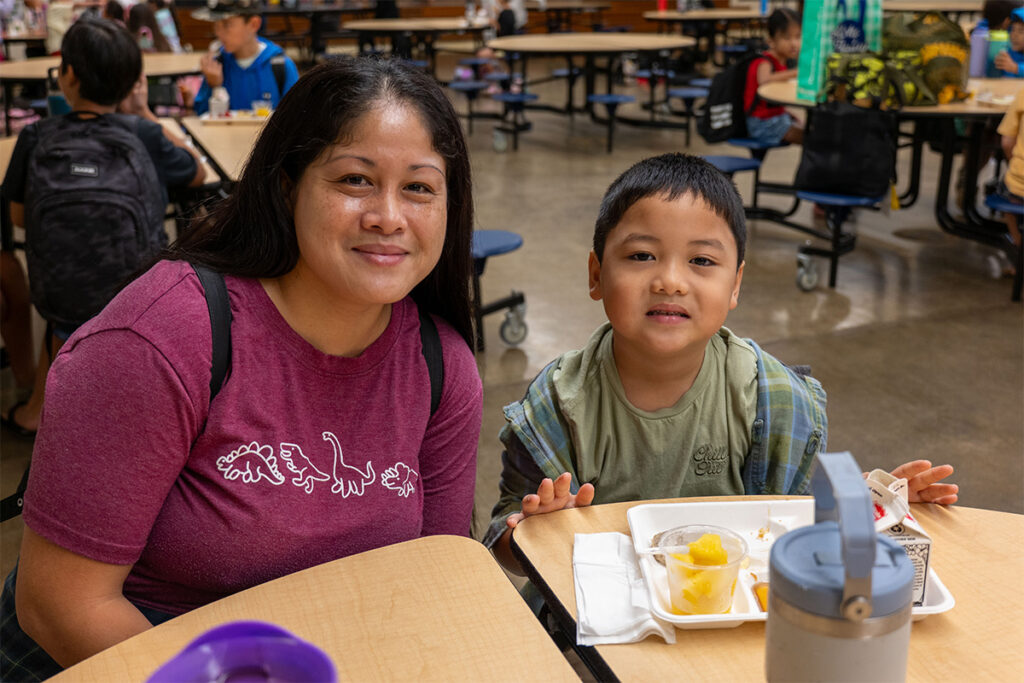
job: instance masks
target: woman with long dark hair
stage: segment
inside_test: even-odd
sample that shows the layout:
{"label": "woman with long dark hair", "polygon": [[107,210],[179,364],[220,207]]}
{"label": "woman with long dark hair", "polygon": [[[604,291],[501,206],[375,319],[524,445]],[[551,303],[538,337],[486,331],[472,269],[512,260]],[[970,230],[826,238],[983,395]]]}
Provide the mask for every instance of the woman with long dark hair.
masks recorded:
{"label": "woman with long dark hair", "polygon": [[[14,678],[44,677],[168,618],[248,587],[336,558],[429,534],[469,534],[481,409],[481,384],[469,344],[473,337],[470,299],[472,208],[470,166],[460,123],[442,90],[429,78],[395,62],[360,59],[329,62],[310,71],[290,90],[262,131],[235,192],[68,340],[50,371],[46,403],[25,498],[25,534],[18,568],[4,584],[4,613],[17,598],[17,619],[3,614],[3,662],[19,661]],[[222,275],[230,304],[230,360],[223,384],[212,398],[214,335],[207,300],[193,263]],[[430,371],[429,338],[439,347],[443,378]]]}

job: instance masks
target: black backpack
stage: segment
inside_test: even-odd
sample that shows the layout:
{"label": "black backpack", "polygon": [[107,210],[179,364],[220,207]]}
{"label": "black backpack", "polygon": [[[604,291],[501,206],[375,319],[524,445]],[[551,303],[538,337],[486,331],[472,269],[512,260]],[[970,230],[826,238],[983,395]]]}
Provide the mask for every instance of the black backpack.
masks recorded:
{"label": "black backpack", "polygon": [[760,53],[747,56],[722,70],[713,78],[702,114],[697,122],[698,133],[709,143],[720,143],[732,138],[743,138],[747,136],[746,117],[756,105],[758,100],[756,96],[749,110],[744,107],[744,97],[750,65],[757,59],[763,58]]}
{"label": "black backpack", "polygon": [[38,123],[38,144],[29,162],[26,180],[26,253],[32,301],[44,319],[61,327],[77,327],[99,312],[127,279],[168,242],[163,226],[165,207],[161,185],[152,159],[136,133],[140,118],[115,113],[87,119],[74,112],[65,116],[45,119]]}

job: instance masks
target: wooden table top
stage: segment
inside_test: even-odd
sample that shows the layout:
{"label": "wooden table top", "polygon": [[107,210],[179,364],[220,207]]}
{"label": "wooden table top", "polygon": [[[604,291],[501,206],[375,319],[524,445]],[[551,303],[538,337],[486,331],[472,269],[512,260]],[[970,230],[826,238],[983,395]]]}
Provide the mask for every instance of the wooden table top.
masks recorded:
{"label": "wooden table top", "polygon": [[[1019,578],[1024,574],[1024,516],[958,506],[947,507],[913,504],[913,513],[934,541],[929,563],[953,595],[957,605],[948,612],[928,616],[913,623],[907,677],[911,681],[962,680],[1001,680],[1015,678],[1024,666],[1024,629],[1017,600]],[[596,646],[596,651],[621,680],[764,680],[764,622],[748,622],[735,628],[677,631],[677,643],[669,646],[656,636],[634,644]],[[629,535],[626,510],[641,503],[765,499],[769,498],[740,496],[646,501],[592,506],[528,518],[515,529],[513,540],[574,620],[576,615],[572,560],[574,534],[616,531]]]}
{"label": "wooden table top", "polygon": [[575,11],[584,12],[610,9],[612,3],[599,0],[548,0],[541,8],[541,3],[536,0],[530,0],[524,4],[528,11]]}
{"label": "wooden table top", "polygon": [[475,540],[449,536],[433,536],[377,549],[307,569],[230,596],[159,625],[66,670],[51,681],[142,681],[198,635],[215,626],[235,620],[254,619],[274,623],[324,650],[333,659],[340,681],[389,681],[514,680],[529,672],[543,672],[545,680],[578,681],[578,677],[488,551]]}
{"label": "wooden table top", "polygon": [[[184,138],[186,133],[176,119],[164,117],[159,120],[162,127],[173,135],[179,138]],[[216,170],[207,162],[203,164],[205,172],[204,183],[207,185],[216,183],[221,180]]]}
{"label": "wooden table top", "polygon": [[181,120],[181,124],[192,138],[223,171],[229,180],[238,181],[257,138],[263,127],[263,122],[215,123],[206,123],[198,117],[186,117]]}
{"label": "wooden table top", "polygon": [[936,0],[931,2],[916,0],[884,0],[883,5],[883,12],[895,12],[904,11],[915,12],[938,11],[958,13],[981,13],[984,3],[980,0],[960,0],[956,1]]}
{"label": "wooden table top", "polygon": [[471,23],[467,22],[465,17],[428,17],[424,18],[366,19],[343,22],[343,28],[347,30],[379,32],[442,32],[481,31],[490,26],[489,22],[485,21],[475,20]]}
{"label": "wooden table top", "polygon": [[687,48],[695,44],[694,38],[651,33],[621,33],[589,32],[587,33],[563,33],[505,36],[488,41],[487,47],[508,51],[547,54],[582,54],[591,53],[602,54],[628,52],[649,52]]}
{"label": "wooden table top", "polygon": [[643,18],[652,21],[675,22],[718,21],[734,20],[738,21],[745,20],[760,19],[766,17],[757,9],[727,8],[719,9],[701,9],[682,12],[673,10],[659,11],[647,11],[642,14]]}
{"label": "wooden table top", "polygon": [[[1008,104],[981,103],[977,101],[978,96],[987,93],[1002,97],[1015,95],[1020,89],[1024,88],[1024,82],[1009,78],[985,79],[969,79],[968,90],[973,96],[964,101],[940,105],[915,107],[906,107],[900,111],[905,116],[913,115],[928,116],[987,116],[998,115],[1007,110]],[[811,107],[813,103],[796,98],[796,80],[780,82],[768,83],[758,87],[758,95],[763,99],[787,106]]]}
{"label": "wooden table top", "polygon": [[[200,73],[199,63],[201,55],[197,53],[143,53],[143,66],[146,76],[174,76]],[[49,69],[60,65],[60,57],[39,57],[22,60],[0,62],[0,80],[45,80]]]}
{"label": "wooden table top", "polygon": [[17,141],[17,136],[0,137],[0,182],[6,175],[7,169]]}

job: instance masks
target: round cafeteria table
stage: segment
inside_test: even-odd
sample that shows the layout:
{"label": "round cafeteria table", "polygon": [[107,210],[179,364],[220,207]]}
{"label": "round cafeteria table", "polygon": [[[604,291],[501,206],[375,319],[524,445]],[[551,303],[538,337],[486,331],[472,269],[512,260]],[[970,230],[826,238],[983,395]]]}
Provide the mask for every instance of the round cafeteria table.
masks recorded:
{"label": "round cafeteria table", "polygon": [[490,26],[489,22],[475,19],[470,23],[463,17],[427,17],[423,18],[405,18],[361,19],[344,22],[343,26],[345,30],[357,31],[373,35],[385,35],[389,36],[410,35],[418,39],[423,43],[427,58],[429,73],[433,74],[435,70],[435,55],[434,42],[439,35],[451,33],[469,33],[480,34]]}
{"label": "round cafeteria table", "polygon": [[[977,169],[984,121],[999,120],[1009,107],[1009,99],[1017,94],[1024,86],[1018,79],[969,79],[967,90],[972,94],[967,100],[931,106],[905,107],[897,112],[899,120],[914,123],[910,185],[900,196],[901,206],[911,206],[919,193],[921,163],[925,139],[918,123],[925,120],[937,121],[942,129],[941,149],[942,160],[936,192],[934,211],[937,222],[945,232],[1003,250],[1007,248],[1004,224],[981,216],[976,209]],[[970,123],[968,140],[963,144],[965,173],[962,218],[956,218],[948,211],[954,160],[957,153],[956,119],[965,119]],[[758,95],[763,99],[787,106],[812,107],[813,103],[796,98],[796,81],[768,83],[758,88]],[[1021,273],[1017,272],[1011,293],[1015,302],[1021,298]]]}
{"label": "round cafeteria table", "polygon": [[545,14],[545,25],[548,32],[569,32],[573,30],[573,20],[576,16],[588,13],[600,13],[611,8],[611,3],[603,0],[549,0],[543,3],[536,0],[531,0],[525,4],[527,12],[537,12]]}

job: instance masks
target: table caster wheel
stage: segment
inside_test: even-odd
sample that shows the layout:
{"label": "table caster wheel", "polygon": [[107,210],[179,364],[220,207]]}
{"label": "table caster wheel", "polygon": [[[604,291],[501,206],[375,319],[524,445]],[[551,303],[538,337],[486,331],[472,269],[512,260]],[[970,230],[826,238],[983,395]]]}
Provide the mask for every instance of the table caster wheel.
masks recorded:
{"label": "table caster wheel", "polygon": [[506,313],[506,316],[499,329],[499,333],[500,337],[503,341],[511,346],[516,346],[524,340],[528,332],[528,328],[524,320],[516,311],[511,310]]}
{"label": "table caster wheel", "polygon": [[796,283],[799,289],[806,292],[814,289],[818,285],[819,275],[817,265],[809,256],[802,254],[798,256],[798,261]]}

